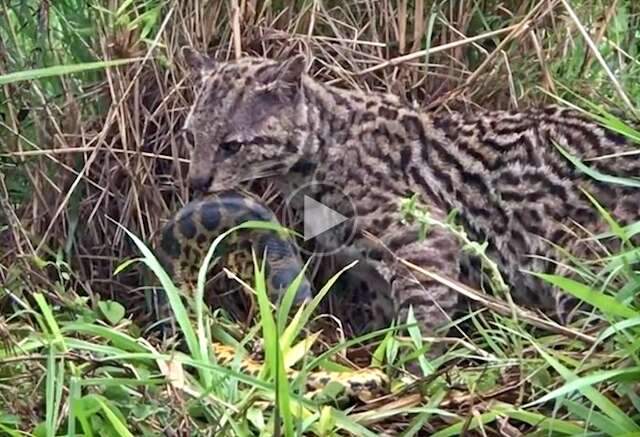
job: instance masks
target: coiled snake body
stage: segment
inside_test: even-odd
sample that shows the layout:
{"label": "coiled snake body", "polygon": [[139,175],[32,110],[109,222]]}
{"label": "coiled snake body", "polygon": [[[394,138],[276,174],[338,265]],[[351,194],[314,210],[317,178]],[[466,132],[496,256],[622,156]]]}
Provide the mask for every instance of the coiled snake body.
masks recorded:
{"label": "coiled snake body", "polygon": [[[270,209],[260,201],[234,192],[223,192],[190,202],[177,212],[162,228],[154,245],[155,251],[163,267],[176,283],[187,287],[195,284],[200,266],[213,241],[221,234],[247,221],[265,221],[278,224],[278,220]],[[275,230],[244,228],[224,239],[216,253],[230,263],[246,277],[253,273],[252,249],[258,257],[265,256],[265,274],[271,298],[277,300],[302,270],[304,265],[291,240]],[[374,367],[343,372],[319,371],[309,373],[305,382],[310,391],[317,392],[332,382],[339,384],[347,397],[367,400],[387,390],[388,380],[384,372]],[[229,364],[235,359],[235,348],[219,343],[214,343],[214,350],[220,363]],[[312,296],[312,286],[305,276],[297,292],[295,303],[299,304]],[[255,376],[263,365],[253,358],[243,358],[240,370]],[[230,283],[222,281],[213,288],[214,292],[225,292]],[[161,299],[161,305],[168,309],[167,299]],[[292,378],[298,374],[292,370],[288,375]]]}
{"label": "coiled snake body", "polygon": [[[195,282],[199,268],[210,246],[219,235],[247,221],[278,222],[273,212],[258,200],[232,192],[224,192],[219,194],[190,202],[180,209],[162,229],[156,251],[165,270],[178,281],[182,283]],[[272,230],[246,228],[233,234],[223,241],[217,253],[224,254],[250,253],[252,247],[258,256],[266,255],[266,274],[270,293],[277,298],[302,271],[303,264],[291,242]],[[297,303],[311,297],[311,285],[305,277],[297,292]]]}

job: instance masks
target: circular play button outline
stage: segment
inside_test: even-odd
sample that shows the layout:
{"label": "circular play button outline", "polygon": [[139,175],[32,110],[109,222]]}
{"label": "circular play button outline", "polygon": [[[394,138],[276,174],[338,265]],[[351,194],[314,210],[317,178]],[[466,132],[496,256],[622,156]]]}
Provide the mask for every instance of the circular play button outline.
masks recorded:
{"label": "circular play button outline", "polygon": [[[337,253],[352,242],[356,234],[356,207],[351,197],[343,192],[341,188],[334,184],[317,181],[313,181],[299,186],[289,194],[285,200],[285,205],[298,212],[302,207],[303,227],[303,238],[304,242],[310,241],[340,225],[347,226],[346,232],[340,232],[333,236],[339,237],[341,241],[336,241],[329,247],[315,245],[314,250],[311,251],[301,246],[297,241],[293,242],[299,250],[309,256],[329,256]],[[347,209],[351,209],[351,214],[344,215],[317,200],[316,196],[328,194],[338,197],[342,197],[342,201],[346,203]],[[303,198],[299,199],[300,194]]]}

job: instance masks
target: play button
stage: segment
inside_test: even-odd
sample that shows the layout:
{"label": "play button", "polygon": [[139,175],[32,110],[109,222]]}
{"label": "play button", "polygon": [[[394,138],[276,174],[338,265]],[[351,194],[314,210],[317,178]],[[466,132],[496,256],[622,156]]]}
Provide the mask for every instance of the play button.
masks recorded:
{"label": "play button", "polygon": [[304,197],[304,240],[307,241],[340,224],[347,220],[348,218],[321,203],[306,195]]}
{"label": "play button", "polygon": [[298,247],[301,251],[309,255],[331,255],[349,245],[355,235],[355,207],[350,197],[335,185],[315,181],[300,186],[290,194],[286,201],[289,210],[293,212],[293,216],[285,220],[285,225],[291,229],[302,229],[304,247]]}

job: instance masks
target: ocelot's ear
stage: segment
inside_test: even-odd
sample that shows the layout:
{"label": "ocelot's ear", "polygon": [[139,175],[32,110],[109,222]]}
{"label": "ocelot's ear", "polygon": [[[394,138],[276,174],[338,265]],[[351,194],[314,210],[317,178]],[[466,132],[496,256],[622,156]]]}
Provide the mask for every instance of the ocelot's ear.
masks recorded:
{"label": "ocelot's ear", "polygon": [[216,61],[212,58],[190,47],[183,47],[181,51],[186,64],[193,74],[202,76],[206,71],[213,69],[215,67]]}
{"label": "ocelot's ear", "polygon": [[297,54],[290,58],[279,62],[274,68],[265,71],[263,76],[257,79],[266,84],[279,85],[286,85],[291,87],[295,87],[300,84],[303,75],[307,68],[307,63],[306,56],[302,54]]}
{"label": "ocelot's ear", "polygon": [[296,83],[300,81],[302,76],[305,72],[307,68],[307,63],[306,56],[302,54],[297,54],[291,58],[282,62],[281,62],[279,75],[278,79],[292,84]]}

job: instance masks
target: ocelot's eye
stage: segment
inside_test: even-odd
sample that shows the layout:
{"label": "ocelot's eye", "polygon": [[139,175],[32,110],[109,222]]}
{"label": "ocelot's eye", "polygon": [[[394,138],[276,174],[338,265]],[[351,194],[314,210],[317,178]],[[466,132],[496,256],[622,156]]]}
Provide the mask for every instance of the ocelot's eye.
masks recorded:
{"label": "ocelot's eye", "polygon": [[230,142],[225,142],[221,143],[219,147],[225,152],[230,155],[231,155],[235,154],[239,152],[243,144],[241,142],[235,141],[228,141]]}

